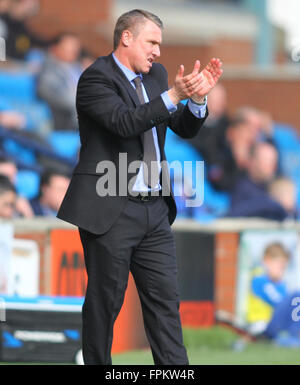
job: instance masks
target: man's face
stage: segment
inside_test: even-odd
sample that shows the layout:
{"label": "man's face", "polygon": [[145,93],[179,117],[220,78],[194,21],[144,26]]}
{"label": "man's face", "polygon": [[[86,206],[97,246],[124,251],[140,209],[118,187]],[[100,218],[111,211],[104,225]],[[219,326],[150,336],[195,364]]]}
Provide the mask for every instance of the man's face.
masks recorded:
{"label": "man's face", "polygon": [[4,163],[0,163],[0,174],[5,175],[8,177],[13,184],[16,182],[17,172],[18,172],[17,168],[14,163],[6,162],[2,162]]}
{"label": "man's face", "polygon": [[80,42],[78,38],[74,36],[66,36],[54,47],[53,51],[56,57],[60,60],[68,63],[72,63],[77,60],[80,52],[81,46]]}
{"label": "man's face", "polygon": [[67,190],[70,180],[69,178],[59,175],[56,175],[52,176],[48,185],[43,186],[42,191],[42,203],[48,206],[52,209],[56,211],[58,211]]}
{"label": "man's face", "polygon": [[0,195],[0,218],[3,218],[8,219],[13,218],[14,212],[15,212],[16,200],[16,194],[12,191],[8,191],[3,193]]}
{"label": "man's face", "polygon": [[278,155],[275,148],[267,144],[261,144],[257,149],[253,158],[251,162],[252,175],[254,175],[257,181],[264,182],[268,182],[273,178],[275,174],[277,169]]}
{"label": "man's face", "polygon": [[128,35],[125,34],[126,41],[127,47],[127,53],[128,63],[132,71],[136,73],[141,73],[145,74],[149,72],[152,66],[153,61],[160,56],[160,47],[162,40],[162,32],[160,28],[153,21],[147,20],[146,22],[141,24],[136,27],[136,31],[132,33],[128,31]]}
{"label": "man's face", "polygon": [[260,132],[263,124],[262,115],[259,113],[255,112],[251,112],[247,114],[246,119],[252,131],[254,138],[256,139]]}

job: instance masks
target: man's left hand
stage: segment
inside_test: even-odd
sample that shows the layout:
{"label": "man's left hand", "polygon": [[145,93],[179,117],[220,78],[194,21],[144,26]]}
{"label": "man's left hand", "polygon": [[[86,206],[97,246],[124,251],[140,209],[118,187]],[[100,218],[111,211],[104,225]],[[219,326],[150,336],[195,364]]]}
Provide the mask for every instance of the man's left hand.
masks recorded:
{"label": "man's left hand", "polygon": [[217,58],[212,58],[208,64],[206,66],[201,72],[200,74],[202,75],[203,79],[199,87],[196,91],[191,97],[191,99],[195,101],[196,103],[200,103],[204,101],[205,96],[213,89],[219,80],[223,72],[222,67],[222,62]]}

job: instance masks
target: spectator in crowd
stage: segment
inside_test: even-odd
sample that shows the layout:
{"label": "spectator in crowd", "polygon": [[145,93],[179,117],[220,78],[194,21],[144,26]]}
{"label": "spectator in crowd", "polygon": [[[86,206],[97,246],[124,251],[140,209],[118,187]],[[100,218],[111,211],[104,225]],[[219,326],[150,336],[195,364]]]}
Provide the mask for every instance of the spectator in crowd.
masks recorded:
{"label": "spectator in crowd", "polygon": [[228,159],[232,159],[234,169],[234,165],[237,170],[246,170],[248,166],[249,162],[250,153],[251,149],[255,142],[249,123],[242,121],[237,120],[231,123],[226,132],[226,142],[229,147],[228,153],[232,156],[228,156]]}
{"label": "spectator in crowd", "polygon": [[0,29],[2,32],[2,36],[6,42],[6,54],[8,59],[19,60],[23,61],[32,48],[37,47],[44,48],[48,45],[46,42],[36,35],[28,28],[26,23],[28,19],[36,14],[38,10],[39,4],[39,0],[10,0],[9,2],[5,1],[3,6],[4,10],[0,17]]}
{"label": "spectator in crowd", "polygon": [[249,327],[249,331],[252,335],[261,336],[277,342],[277,344],[293,347],[300,347],[300,325],[299,321],[293,319],[293,299],[299,297],[299,292],[288,293],[286,285],[284,281],[284,277],[289,261],[289,253],[281,243],[273,242],[266,247],[263,255],[262,266],[254,269],[249,293],[247,309],[247,319]]}
{"label": "spectator in crowd", "polygon": [[26,120],[24,116],[20,113],[16,111],[0,111],[0,126],[4,126],[6,128],[20,130],[24,128]]}
{"label": "spectator in crowd", "polygon": [[12,0],[0,0],[0,15],[4,15],[7,14],[7,13],[9,9],[10,1]]}
{"label": "spectator in crowd", "polygon": [[0,157],[0,174],[2,175],[6,175],[13,184],[15,185],[18,171],[17,167],[13,161],[5,157],[1,156]]}
{"label": "spectator in crowd", "polygon": [[275,142],[273,138],[274,130],[274,122],[272,116],[268,111],[260,110],[256,108],[249,106],[243,106],[236,111],[235,118],[241,121],[247,122],[251,129],[253,136],[253,141],[263,141],[268,142],[276,146]]}
{"label": "spectator in crowd", "polygon": [[227,216],[236,217],[260,217],[277,220],[283,220],[287,218],[288,214],[284,207],[273,199],[268,192],[268,184],[275,178],[278,164],[278,154],[276,149],[272,144],[265,142],[259,142],[254,145],[250,154],[249,162],[246,166],[247,174],[239,179],[235,184],[232,190],[231,201],[231,207]]}
{"label": "spectator in crowd", "polygon": [[266,141],[273,144],[272,136],[273,134],[271,117],[266,112],[262,112],[254,107],[246,106],[240,107],[236,112],[230,122],[227,112],[227,96],[226,91],[223,85],[218,85],[210,94],[208,98],[208,107],[210,114],[200,134],[193,138],[190,142],[202,155],[205,162],[208,180],[216,190],[229,192],[236,181],[244,171],[248,161],[250,148],[258,141]]}
{"label": "spectator in crowd", "polygon": [[77,115],[75,104],[77,85],[82,70],[79,61],[79,57],[81,46],[79,39],[74,35],[70,33],[62,33],[54,39],[49,49],[49,54],[39,75],[38,79],[37,90],[40,97],[50,106],[54,121],[54,130],[78,130]]}
{"label": "spectator in crowd", "polygon": [[[14,186],[16,186],[17,176],[18,171],[17,167],[13,161],[7,158],[0,156],[0,175],[5,175],[10,181]],[[28,218],[32,218],[34,215],[33,211],[29,202],[25,197],[19,195],[18,194],[16,198],[15,211],[15,216],[19,216]]]}
{"label": "spectator in crowd", "polygon": [[90,52],[85,49],[82,49],[80,55],[79,59],[81,66],[81,70],[83,71],[89,67],[96,59],[96,57]]}
{"label": "spectator in crowd", "polygon": [[272,317],[274,309],[283,299],[287,294],[287,289],[283,279],[289,260],[289,254],[281,243],[270,243],[265,249],[262,258],[262,265],[255,268],[252,273],[252,277],[248,299],[247,312],[247,321],[249,325],[249,331],[253,334],[261,333],[266,329],[268,324]]}
{"label": "spectator in crowd", "polygon": [[7,13],[8,14],[11,1],[12,0],[0,0],[0,18],[2,17],[6,17]]}
{"label": "spectator in crowd", "polygon": [[220,172],[219,168],[223,161],[224,151],[226,152],[226,149],[224,149],[225,135],[226,130],[229,124],[229,118],[227,114],[227,95],[226,90],[222,84],[218,84],[210,93],[208,97],[208,105],[209,115],[200,132],[193,138],[189,139],[189,143],[198,151],[205,161],[208,174],[208,179],[214,183],[216,173],[218,178]]}
{"label": "spectator in crowd", "polygon": [[225,132],[223,141],[214,157],[215,159],[213,163],[209,164],[205,163],[207,171],[207,178],[216,190],[229,192],[238,179],[244,174],[248,163],[250,150],[253,143],[253,135],[248,123],[243,121],[235,120],[230,123]]}
{"label": "spectator in crowd", "polygon": [[261,129],[260,138],[262,141],[266,141],[274,145],[275,146],[276,144],[273,138],[274,132],[274,121],[272,115],[267,111],[261,111]]}
{"label": "spectator in crowd", "polygon": [[14,186],[7,176],[3,175],[0,175],[0,218],[10,219],[14,217],[15,215],[17,197],[16,190]]}
{"label": "spectator in crowd", "polygon": [[297,190],[295,184],[291,179],[284,177],[278,177],[270,183],[269,188],[269,193],[272,199],[273,199],[277,202],[284,208],[288,215],[288,218],[293,219],[297,219]]}
{"label": "spectator in crowd", "polygon": [[235,112],[234,119],[248,124],[252,134],[253,142],[254,143],[260,139],[261,137],[261,133],[262,127],[264,123],[264,118],[260,110],[256,109],[255,107],[249,106],[242,106]]}
{"label": "spectator in crowd", "polygon": [[209,115],[205,122],[205,123],[200,132],[193,138],[188,141],[200,152],[208,166],[218,164],[220,153],[223,149],[225,135],[225,131],[229,123],[229,118],[227,114],[227,94],[223,84],[218,84],[209,94],[207,103],[209,111]]}
{"label": "spectator in crowd", "polygon": [[42,176],[40,184],[40,189],[38,197],[32,200],[31,201],[31,205],[34,212],[35,216],[48,216],[55,217],[60,206],[62,202],[64,196],[66,192],[70,181],[70,177],[66,174],[58,170],[52,170],[50,169],[45,171],[45,172]]}

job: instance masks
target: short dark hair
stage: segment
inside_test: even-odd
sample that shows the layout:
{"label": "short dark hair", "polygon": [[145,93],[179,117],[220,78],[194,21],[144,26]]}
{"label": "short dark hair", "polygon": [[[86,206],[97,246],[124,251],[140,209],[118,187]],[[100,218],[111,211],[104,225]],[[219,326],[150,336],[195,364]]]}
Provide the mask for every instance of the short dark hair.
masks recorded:
{"label": "short dark hair", "polygon": [[70,179],[71,175],[69,172],[64,169],[60,170],[55,168],[48,168],[46,169],[45,169],[40,178],[39,190],[38,197],[41,197],[42,193],[42,187],[45,186],[50,185],[52,177],[57,176],[61,176]]}
{"label": "short dark hair", "polygon": [[156,24],[159,28],[163,29],[163,24],[159,17],[150,12],[144,10],[138,9],[134,9],[123,14],[119,17],[116,23],[114,31],[114,36],[113,40],[114,50],[118,47],[123,31],[127,30],[131,30],[132,32],[137,25],[145,23],[146,20],[149,20]]}
{"label": "short dark hair", "polygon": [[10,191],[15,193],[16,195],[16,189],[12,182],[10,180],[6,175],[0,174],[0,195],[1,195],[5,193]]}

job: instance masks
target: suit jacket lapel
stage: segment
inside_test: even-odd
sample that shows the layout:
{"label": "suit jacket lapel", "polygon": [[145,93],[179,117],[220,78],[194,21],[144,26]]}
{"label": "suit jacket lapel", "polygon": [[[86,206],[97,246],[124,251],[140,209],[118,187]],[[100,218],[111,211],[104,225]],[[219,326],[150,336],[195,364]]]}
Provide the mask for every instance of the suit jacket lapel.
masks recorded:
{"label": "suit jacket lapel", "polygon": [[[132,85],[123,72],[116,63],[112,55],[110,53],[109,58],[116,77],[125,88],[127,91],[132,101],[134,106],[136,106],[140,105],[140,103],[136,92]],[[143,149],[143,134],[139,136],[141,148]]]}
{"label": "suit jacket lapel", "polygon": [[[110,53],[109,58],[112,66],[116,76],[122,84],[126,89],[131,98],[134,105],[136,106],[140,105],[139,99],[135,90],[128,80],[125,75],[116,63],[114,59]],[[143,83],[147,93],[149,100],[151,100],[158,96],[161,92],[159,87],[155,80],[151,76],[147,75],[143,75]],[[163,145],[162,134],[161,130],[157,130],[158,140],[160,148],[161,154],[163,153]],[[140,138],[143,147],[143,141],[144,137],[141,133]]]}
{"label": "suit jacket lapel", "polygon": [[140,104],[137,94],[135,90],[125,75],[116,63],[113,57],[112,58],[112,54],[110,54],[109,57],[114,70],[116,76],[120,82],[125,87],[135,106],[139,105]]}

